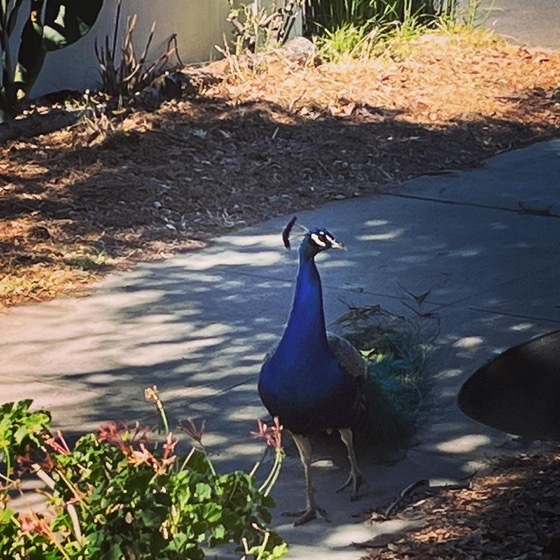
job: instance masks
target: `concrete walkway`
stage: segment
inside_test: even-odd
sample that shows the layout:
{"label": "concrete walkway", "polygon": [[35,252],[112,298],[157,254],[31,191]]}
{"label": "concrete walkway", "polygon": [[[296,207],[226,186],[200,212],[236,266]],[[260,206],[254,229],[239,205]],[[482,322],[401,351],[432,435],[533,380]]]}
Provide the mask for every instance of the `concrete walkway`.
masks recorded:
{"label": "concrete walkway", "polygon": [[[290,558],[357,559],[362,554],[349,544],[395,528],[395,523],[374,527],[362,524],[363,512],[388,503],[405,487],[416,480],[457,478],[471,471],[475,463],[509,438],[466,419],[457,408],[455,398],[461,383],[492,356],[513,344],[560,327],[560,141],[551,141],[493,158],[478,170],[410,180],[398,193],[338,202],[298,215],[303,224],[326,227],[348,246],[347,252],[333,252],[320,259],[328,320],[334,320],[344,309],[343,301],[358,305],[377,304],[403,314],[410,299],[405,290],[418,294],[432,290],[426,306],[440,318],[440,332],[433,349],[430,370],[433,383],[430,411],[418,436],[419,443],[395,464],[362,462],[369,485],[360,501],[350,503],[348,494],[335,494],[333,489],[344,482],[348,468],[335,444],[334,461],[320,453],[314,471],[319,502],[330,511],[331,523],[317,521],[296,529],[278,513],[303,504],[303,482],[298,458],[289,456],[275,491],[279,506],[274,525],[292,546]],[[129,273],[114,275],[98,284],[85,299],[66,299],[14,308],[0,318],[0,393],[2,401],[30,398],[53,411],[55,425],[78,434],[109,419],[153,421],[152,409],[143,399],[143,388],[157,384],[174,420],[188,416],[208,419],[208,445],[224,467],[250,468],[261,455],[263,446],[249,437],[257,418],[266,416],[256,393],[256,378],[263,355],[280,334],[290,306],[298,253],[282,249],[279,234],[289,217],[282,217],[219,239],[210,249],[139,266]]]}
{"label": "concrete walkway", "polygon": [[[526,44],[536,47],[543,47],[553,49],[560,49],[560,3],[556,0],[481,0],[478,10],[478,22],[503,36],[509,41],[520,44]],[[472,0],[460,0],[461,7],[465,9]]]}

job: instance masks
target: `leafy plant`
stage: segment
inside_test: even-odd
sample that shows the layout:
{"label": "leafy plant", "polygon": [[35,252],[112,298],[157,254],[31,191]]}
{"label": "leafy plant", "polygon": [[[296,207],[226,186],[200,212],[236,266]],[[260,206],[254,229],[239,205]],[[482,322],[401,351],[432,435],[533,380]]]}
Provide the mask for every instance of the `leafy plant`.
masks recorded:
{"label": "leafy plant", "polygon": [[327,30],[332,31],[346,24],[350,23],[359,26],[366,24],[373,25],[378,25],[392,22],[403,21],[411,14],[417,14],[427,18],[435,15],[437,11],[433,0],[309,0],[306,12],[305,29],[308,34],[320,35]]}
{"label": "leafy plant", "polygon": [[471,29],[475,28],[478,19],[481,0],[469,0],[466,4],[462,2],[461,6],[457,6],[457,0],[448,0],[444,9],[440,11],[440,16],[437,23],[438,27],[443,28],[447,27],[452,30],[457,29]]}
{"label": "leafy plant", "polygon": [[230,8],[228,20],[233,25],[235,38],[235,51],[237,55],[243,52],[255,53],[269,50],[283,45],[288,39],[295,23],[302,10],[306,0],[275,0],[262,4],[260,0],[254,0],[249,3],[245,2],[240,5],[234,0],[228,0]]}
{"label": "leafy plant", "polygon": [[0,451],[7,470],[7,479],[11,476],[17,457],[24,456],[29,448],[38,447],[41,443],[41,438],[46,432],[51,419],[50,414],[45,411],[29,412],[29,408],[32,403],[32,400],[24,400],[16,403],[6,403],[0,407]]}
{"label": "leafy plant", "polygon": [[325,30],[324,34],[317,38],[317,46],[323,60],[337,62],[345,58],[349,58],[363,60],[367,59],[374,55],[377,42],[378,44],[377,32],[377,28],[373,28],[368,24],[364,24],[360,25],[352,23],[345,23],[333,30]]}
{"label": "leafy plant", "polygon": [[[165,439],[158,439],[149,429],[110,423],[100,428],[97,434],[90,433],[82,436],[71,449],[60,432],[55,437],[48,429],[49,413],[29,411],[30,401],[1,405],[0,446],[6,467],[0,502],[0,559],[64,560],[149,559],[168,560],[203,559],[205,548],[234,542],[240,546],[245,558],[278,559],[286,553],[286,544],[266,527],[271,518],[269,510],[275,504],[268,494],[278,474],[282,460],[281,427],[276,423],[272,428],[260,423],[257,435],[275,446],[276,460],[269,476],[261,486],[256,485],[254,473],[238,471],[219,474],[202,446],[204,425],[198,427],[191,419],[184,423],[184,429],[196,443],[184,457],[177,452],[178,440],[171,432],[157,391],[153,388],[146,391],[147,398],[156,403],[165,427]],[[17,489],[24,473],[33,473],[46,484],[46,512],[16,513],[9,506],[9,491]]]}
{"label": "leafy plant", "polygon": [[[85,3],[81,0],[30,0],[29,4],[24,4],[23,0],[0,0],[0,49],[2,53],[2,80],[0,88],[0,123],[14,118],[17,113],[18,102],[27,97],[41,70],[47,53],[71,45],[87,34],[95,22],[103,5],[103,0],[89,0]],[[20,38],[17,60],[12,55],[12,36],[16,26],[19,13],[23,5],[30,6]]]}
{"label": "leafy plant", "polygon": [[[358,0],[324,3],[330,12],[310,10],[310,14],[318,13],[315,20],[313,15],[308,15],[307,26],[315,35],[321,58],[328,61],[337,61],[347,58],[363,60],[373,56],[384,54],[394,57],[403,58],[410,54],[412,40],[433,29],[451,33],[473,33],[479,0],[470,0],[463,10],[458,10],[456,0],[425,1],[413,0],[378,0],[374,1]],[[321,0],[308,0],[312,3]]]}

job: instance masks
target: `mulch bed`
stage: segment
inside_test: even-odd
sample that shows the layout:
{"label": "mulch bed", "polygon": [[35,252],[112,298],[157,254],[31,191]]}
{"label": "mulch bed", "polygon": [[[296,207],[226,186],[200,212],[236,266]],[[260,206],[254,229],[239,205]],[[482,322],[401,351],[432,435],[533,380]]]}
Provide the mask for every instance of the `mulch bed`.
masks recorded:
{"label": "mulch bed", "polygon": [[257,60],[217,63],[192,72],[189,93],[150,111],[136,109],[84,119],[70,127],[35,137],[9,140],[0,147],[0,307],[52,298],[64,293],[74,294],[107,272],[176,252],[200,248],[216,235],[283,214],[317,206],[331,200],[363,196],[398,187],[399,182],[415,176],[477,166],[488,156],[560,135],[560,53],[509,45],[490,37],[428,35],[411,44],[407,56],[328,64],[302,63],[277,53]]}
{"label": "mulch bed", "polygon": [[[533,454],[522,454],[517,457],[500,457],[490,462],[488,474],[473,479],[468,489],[445,489],[437,493],[411,493],[393,517],[420,523],[421,528],[399,535],[385,535],[361,546],[369,551],[366,560],[401,560],[416,559],[467,560],[489,559],[501,560],[524,559],[531,560],[560,558],[560,457],[557,452],[549,451]],[[374,513],[372,519],[379,523],[380,516]]]}

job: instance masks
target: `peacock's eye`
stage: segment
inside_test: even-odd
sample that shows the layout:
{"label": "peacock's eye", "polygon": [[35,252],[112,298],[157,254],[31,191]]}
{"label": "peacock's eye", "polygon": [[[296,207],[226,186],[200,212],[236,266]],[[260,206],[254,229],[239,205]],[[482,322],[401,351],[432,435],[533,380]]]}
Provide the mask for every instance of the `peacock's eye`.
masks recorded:
{"label": "peacock's eye", "polygon": [[311,242],[321,249],[326,249],[330,248],[335,240],[333,236],[329,232],[325,230],[316,230],[310,235]]}
{"label": "peacock's eye", "polygon": [[328,247],[328,243],[327,238],[324,231],[317,231],[312,233],[310,238],[311,238],[312,243],[316,245],[318,247],[323,249]]}

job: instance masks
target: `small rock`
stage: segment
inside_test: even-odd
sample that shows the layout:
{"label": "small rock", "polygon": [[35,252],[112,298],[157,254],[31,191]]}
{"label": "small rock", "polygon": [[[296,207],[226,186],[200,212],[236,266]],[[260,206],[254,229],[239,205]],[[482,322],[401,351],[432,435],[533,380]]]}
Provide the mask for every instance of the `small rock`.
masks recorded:
{"label": "small rock", "polygon": [[316,45],[310,40],[304,37],[295,37],[286,43],[279,51],[290,61],[303,65],[311,63],[315,66],[319,66],[322,62],[318,55],[318,51]]}

